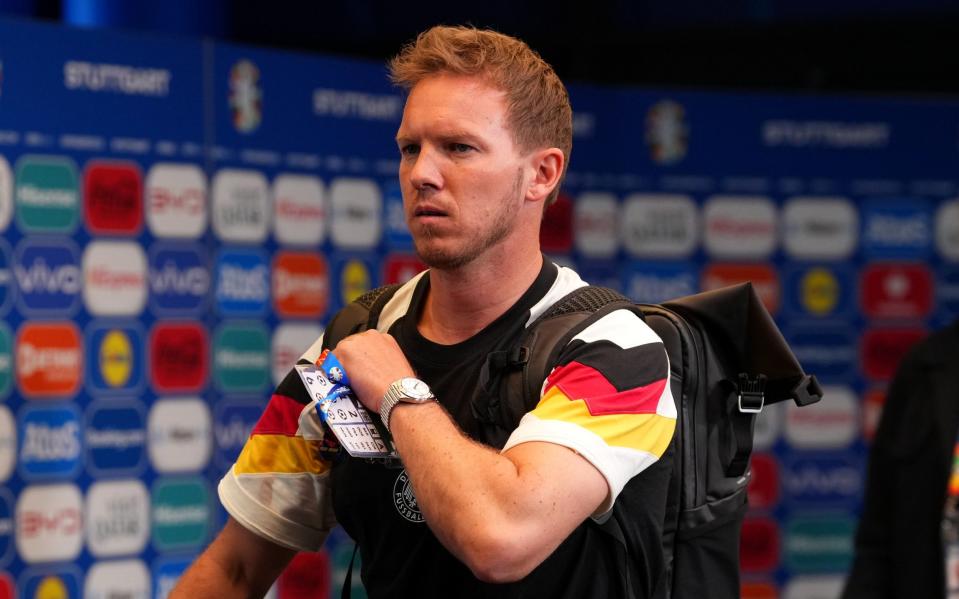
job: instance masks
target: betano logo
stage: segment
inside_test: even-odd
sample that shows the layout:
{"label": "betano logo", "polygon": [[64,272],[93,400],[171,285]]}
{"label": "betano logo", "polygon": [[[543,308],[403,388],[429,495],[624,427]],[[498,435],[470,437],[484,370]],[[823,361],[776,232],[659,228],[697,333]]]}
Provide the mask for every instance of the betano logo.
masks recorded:
{"label": "betano logo", "polygon": [[142,176],[138,166],[131,162],[114,162],[92,161],[86,168],[84,179],[84,202],[86,225],[93,234],[111,234],[134,235],[140,232],[143,222],[142,194],[143,190]]}
{"label": "betano logo", "polygon": [[322,255],[318,253],[300,252],[279,252],[274,259],[272,275],[272,291],[274,308],[281,317],[304,318],[318,318],[324,314],[328,306],[329,292],[328,267]]}
{"label": "betano logo", "polygon": [[255,392],[263,390],[269,383],[270,377],[269,334],[266,328],[258,324],[225,324],[220,327],[214,336],[214,377],[218,388],[228,392]]}
{"label": "betano logo", "polygon": [[145,306],[147,294],[146,275],[146,258],[140,245],[134,242],[120,241],[94,241],[86,246],[83,257],[83,271],[84,275],[83,296],[86,307],[93,315],[126,316],[135,316],[140,314]]}
{"label": "betano logo", "polygon": [[184,322],[160,322],[151,330],[149,346],[150,350],[151,376],[154,388],[160,393],[189,392],[199,391],[205,384],[208,372],[208,339],[204,330],[199,324]]}
{"label": "betano logo", "polygon": [[205,481],[199,478],[161,479],[154,485],[152,495],[153,517],[153,544],[159,551],[199,548],[207,538],[209,531],[211,516],[210,500]]}
{"label": "betano logo", "polygon": [[16,540],[17,550],[22,559],[28,563],[71,561],[79,556],[83,542],[82,509],[82,500],[79,488],[71,484],[27,486],[19,496],[16,508]]}
{"label": "betano logo", "polygon": [[78,410],[70,404],[59,406],[30,406],[20,412],[19,440],[19,464],[22,475],[28,479],[41,479],[64,478],[75,476],[80,471],[82,451],[80,433],[80,416]]}
{"label": "betano logo", "polygon": [[157,313],[181,314],[197,312],[204,307],[209,296],[211,284],[211,277],[204,253],[199,246],[170,246],[161,245],[151,247],[149,261],[149,281],[151,306]]}
{"label": "betano logo", "polygon": [[217,172],[213,180],[212,221],[213,229],[219,239],[230,242],[259,243],[265,240],[269,232],[270,223],[269,204],[269,190],[266,178],[258,171],[234,169],[224,169]]}
{"label": "betano logo", "polygon": [[70,233],[75,229],[79,218],[78,177],[75,164],[68,158],[60,156],[43,156],[29,155],[21,158],[16,164],[15,195],[17,221],[20,227],[27,232],[41,232]]}
{"label": "betano logo", "polygon": [[285,244],[312,245],[321,244],[325,237],[326,219],[325,189],[321,180],[314,176],[282,174],[276,177],[273,186],[274,208],[274,230],[278,241]]}
{"label": "betano logo", "polygon": [[208,217],[206,204],[207,188],[206,177],[197,165],[172,163],[158,163],[152,167],[147,176],[145,188],[146,221],[151,232],[158,237],[197,239],[206,230]]}
{"label": "betano logo", "polygon": [[27,314],[45,315],[50,314],[62,315],[72,313],[77,307],[82,287],[82,276],[77,251],[71,242],[37,241],[26,239],[18,244],[13,271],[19,292],[18,301],[21,310]]}
{"label": "betano logo", "polygon": [[26,322],[18,332],[16,346],[16,377],[18,386],[23,393],[30,397],[68,397],[76,393],[80,386],[82,367],[81,337],[76,326],[70,323],[56,323]]}

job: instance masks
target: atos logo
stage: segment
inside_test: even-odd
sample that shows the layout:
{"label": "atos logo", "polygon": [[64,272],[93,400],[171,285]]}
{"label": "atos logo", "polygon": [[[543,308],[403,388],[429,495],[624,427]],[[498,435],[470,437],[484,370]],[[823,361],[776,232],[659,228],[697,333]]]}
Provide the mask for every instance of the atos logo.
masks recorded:
{"label": "atos logo", "polygon": [[740,565],[744,573],[770,572],[778,566],[780,557],[780,546],[779,529],[777,523],[770,518],[754,517],[747,517],[743,522],[741,530],[740,551]]}
{"label": "atos logo", "polygon": [[540,229],[540,245],[543,252],[550,253],[568,254],[571,250],[573,242],[573,203],[569,196],[564,193],[560,193],[553,204],[545,210]]}
{"label": "atos logo", "polygon": [[933,286],[932,275],[929,269],[923,265],[902,263],[889,263],[887,264],[872,264],[863,269],[860,287],[862,309],[866,316],[872,318],[888,318],[919,319],[927,317],[933,308]]}
{"label": "atos logo", "polygon": [[798,266],[786,270],[784,277],[784,306],[791,315],[801,316],[828,317],[848,314],[852,311],[854,292],[854,279],[851,269],[845,265],[836,265],[818,266]]}
{"label": "atos logo", "polygon": [[229,468],[235,461],[263,412],[264,407],[262,403],[228,399],[216,403],[214,422],[214,435],[216,444],[215,458],[216,464],[221,468]]}
{"label": "atos logo", "polygon": [[652,303],[657,303],[695,293],[698,289],[698,273],[694,267],[688,263],[658,263],[631,261],[624,274],[626,295],[637,302]]}
{"label": "atos logo", "polygon": [[85,249],[83,256],[83,269],[84,279],[83,296],[86,307],[93,315],[135,316],[141,313],[146,304],[147,290],[146,256],[139,244],[131,241],[92,241]]}
{"label": "atos logo", "polygon": [[218,310],[225,315],[240,315],[257,316],[266,311],[269,302],[270,286],[269,268],[264,254],[257,251],[227,250],[220,253],[215,270],[215,296]]}
{"label": "atos logo", "polygon": [[142,385],[144,376],[144,336],[136,322],[126,325],[118,323],[101,323],[92,325],[87,332],[87,383],[92,390],[105,393],[138,391]]}
{"label": "atos logo", "polygon": [[340,178],[333,181],[330,187],[331,205],[331,238],[335,246],[346,249],[367,249],[375,247],[379,243],[382,233],[382,200],[380,190],[374,181],[367,179]]}
{"label": "atos logo", "polygon": [[0,315],[5,314],[10,306],[12,300],[16,289],[14,282],[14,274],[12,269],[13,265],[11,261],[11,252],[7,243],[0,238]]}
{"label": "atos logo", "polygon": [[769,257],[776,248],[777,238],[777,218],[776,209],[769,198],[745,196],[720,196],[709,197],[703,209],[704,233],[704,245],[709,254],[715,257],[730,259],[757,259]]}
{"label": "atos logo", "polygon": [[787,566],[794,572],[811,573],[835,572],[846,573],[851,564],[853,553],[853,541],[856,523],[851,517],[833,516],[823,514],[812,517],[795,518],[787,523],[785,533],[785,554]]}
{"label": "atos logo", "polygon": [[223,169],[216,174],[213,181],[212,220],[213,229],[219,239],[231,242],[262,243],[269,233],[270,222],[269,203],[269,188],[265,177],[257,171],[232,169]]}
{"label": "atos logo", "polygon": [[862,230],[862,248],[867,257],[881,259],[908,259],[921,260],[930,253],[933,235],[932,215],[927,203],[914,197],[897,201],[889,200],[876,200],[864,203]]}
{"label": "atos logo", "polygon": [[787,460],[782,469],[782,485],[787,501],[794,505],[812,508],[854,507],[862,492],[864,479],[861,464],[851,456],[843,457],[819,456],[815,458],[795,458]]}
{"label": "atos logo", "polygon": [[60,243],[51,241],[41,242],[26,240],[17,247],[14,269],[14,273],[19,291],[18,300],[20,308],[24,313],[42,315],[55,314],[62,317],[73,313],[77,307],[82,288],[82,276],[77,251],[71,242]]}
{"label": "atos logo", "polygon": [[420,272],[426,269],[426,265],[416,256],[411,254],[388,254],[385,259],[383,266],[383,285],[407,282]]}
{"label": "atos logo", "polygon": [[84,442],[88,468],[94,476],[140,475],[145,465],[147,436],[143,404],[138,401],[96,401],[88,408],[84,430]]}
{"label": "atos logo", "polygon": [[786,437],[792,447],[800,449],[817,450],[846,448],[859,436],[859,420],[858,399],[850,387],[825,385],[822,390],[825,400],[801,409],[792,402],[786,402]]}
{"label": "atos logo", "polygon": [[30,232],[71,233],[76,227],[79,218],[78,177],[75,165],[69,158],[54,156],[23,156],[16,165],[15,194],[17,220],[22,230]]}
{"label": "atos logo", "polygon": [[[888,380],[892,378],[901,360],[912,346],[927,335],[927,331],[916,328],[889,328],[887,329],[871,329],[864,332],[860,341],[861,361],[864,374],[869,378],[875,380]],[[810,368],[810,372],[817,372],[814,368]]]}
{"label": "atos logo", "polygon": [[158,245],[151,248],[149,259],[149,277],[150,299],[152,309],[159,314],[191,314],[199,312],[206,306],[211,286],[211,277],[203,250],[198,246],[178,246]]}
{"label": "atos logo", "polygon": [[45,568],[26,572],[19,581],[20,593],[19,597],[23,599],[81,599],[81,585],[82,575],[79,570],[72,566],[63,569],[59,568],[53,570]]}
{"label": "atos logo", "polygon": [[152,384],[159,393],[195,392],[203,388],[207,380],[209,359],[208,354],[208,338],[203,328],[199,324],[180,322],[161,322],[154,326],[149,339]]}
{"label": "atos logo", "polygon": [[27,486],[19,496],[16,508],[16,540],[17,550],[22,559],[28,563],[72,561],[80,554],[83,542],[82,509],[82,500],[79,488],[71,484]]}
{"label": "atos logo", "polygon": [[574,222],[575,246],[578,251],[586,257],[593,258],[609,258],[615,255],[619,247],[619,209],[616,197],[612,194],[600,192],[588,192],[580,195],[574,205]]}
{"label": "atos logo", "polygon": [[56,397],[71,396],[77,392],[80,386],[82,369],[82,346],[79,332],[72,323],[26,322],[18,332],[16,346],[16,377],[19,388],[25,395],[33,397]]}
{"label": "atos logo", "polygon": [[257,392],[262,390],[270,383],[270,338],[266,328],[258,324],[224,324],[216,331],[214,342],[214,378],[219,389],[229,392]]}
{"label": "atos logo", "polygon": [[664,194],[634,194],[626,198],[623,205],[621,219],[621,234],[624,247],[632,256],[651,258],[679,258],[688,257],[699,245],[700,227],[698,208],[689,196]]}
{"label": "atos logo", "polygon": [[796,197],[788,200],[784,206],[782,215],[783,227],[783,243],[785,251],[793,258],[812,260],[839,260],[847,258],[855,251],[858,240],[859,228],[859,217],[854,207],[847,199],[835,197]]}
{"label": "atos logo", "polygon": [[147,175],[145,199],[147,224],[150,230],[156,237],[196,239],[200,237],[207,228],[207,185],[205,176],[198,166],[187,164],[159,163],[152,167]]}
{"label": "atos logo", "polygon": [[208,538],[212,519],[210,499],[205,480],[199,478],[178,478],[174,479],[159,479],[154,485],[152,494],[153,524],[153,544],[160,551],[181,550],[199,548]]}
{"label": "atos logo", "polygon": [[327,264],[323,256],[317,253],[299,252],[279,252],[274,259],[272,275],[272,292],[273,302],[276,312],[282,317],[304,318],[309,319],[318,318],[325,313],[329,302],[329,277]]}
{"label": "atos logo", "polygon": [[193,561],[193,557],[166,557],[158,560],[154,563],[152,575],[154,586],[152,597],[156,599],[166,599],[172,591],[181,576],[191,565]]}
{"label": "atos logo", "polygon": [[325,239],[326,219],[325,190],[319,178],[305,175],[282,174],[276,177],[273,186],[274,208],[274,230],[279,243],[312,246],[320,244]]}
{"label": "atos logo", "polygon": [[770,266],[766,264],[736,264],[712,263],[707,265],[702,274],[702,290],[707,291],[745,282],[750,282],[768,311],[774,315],[778,312],[781,301],[781,293],[779,280],[776,271]]}
{"label": "atos logo", "polygon": [[849,327],[838,325],[801,326],[797,324],[785,330],[785,336],[796,357],[806,370],[814,372],[819,379],[825,381],[846,381],[854,376],[857,368],[857,355],[855,335]]}
{"label": "atos logo", "polygon": [[369,256],[347,256],[341,255],[336,257],[335,266],[339,288],[338,298],[341,305],[347,305],[374,287],[372,276],[375,268],[376,258]]}
{"label": "atos logo", "polygon": [[89,569],[84,585],[84,598],[89,599],[146,599],[151,597],[150,573],[142,561],[131,559],[96,563]]}
{"label": "atos logo", "polygon": [[87,226],[93,234],[113,234],[134,235],[140,232],[143,221],[142,194],[143,186],[141,173],[137,165],[129,162],[108,162],[94,161],[87,166],[84,183],[84,203]]}
{"label": "atos logo", "polygon": [[[6,565],[10,560],[14,543],[14,533],[15,529],[14,512],[14,501],[10,492],[6,489],[0,489],[0,565]],[[1,591],[0,593],[0,598],[4,597]]]}
{"label": "atos logo", "polygon": [[78,475],[81,465],[82,449],[80,431],[80,413],[74,405],[63,404],[57,407],[47,406],[28,406],[21,411],[19,417],[19,468],[25,479],[36,479],[70,478]]}
{"label": "atos logo", "polygon": [[141,552],[146,546],[150,531],[150,510],[148,490],[139,480],[126,480],[124,481],[99,481],[90,486],[86,499],[85,524],[87,545],[91,553],[98,558],[136,554]]}
{"label": "atos logo", "polygon": [[385,241],[391,248],[402,249],[409,249],[413,247],[413,238],[407,226],[401,188],[398,182],[392,181],[384,185],[385,233]]}
{"label": "atos logo", "polygon": [[770,455],[754,453],[751,457],[750,462],[751,476],[747,487],[748,501],[751,508],[766,509],[772,508],[779,501],[779,468],[775,459]]}

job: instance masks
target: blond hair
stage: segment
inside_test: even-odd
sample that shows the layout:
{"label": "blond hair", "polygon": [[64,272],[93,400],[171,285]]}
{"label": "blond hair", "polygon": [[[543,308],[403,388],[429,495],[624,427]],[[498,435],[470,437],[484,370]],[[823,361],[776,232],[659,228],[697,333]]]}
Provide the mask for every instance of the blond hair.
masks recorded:
{"label": "blond hair", "polygon": [[[564,174],[569,161],[572,143],[572,112],[566,88],[549,64],[525,43],[515,38],[490,30],[482,30],[467,26],[435,26],[419,35],[415,41],[407,45],[389,63],[390,77],[395,84],[407,90],[411,89],[421,80],[432,75],[447,73],[482,77],[493,87],[506,93],[507,119],[515,144],[524,152],[551,147],[559,148],[564,154]],[[554,202],[559,192],[559,183],[546,200],[547,206]]]}

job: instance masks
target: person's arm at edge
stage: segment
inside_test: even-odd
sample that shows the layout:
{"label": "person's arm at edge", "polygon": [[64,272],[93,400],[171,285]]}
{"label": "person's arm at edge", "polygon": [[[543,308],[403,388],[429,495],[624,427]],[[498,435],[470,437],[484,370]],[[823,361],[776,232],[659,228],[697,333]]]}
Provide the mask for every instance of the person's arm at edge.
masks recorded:
{"label": "person's arm at edge", "polygon": [[198,599],[220,597],[263,597],[273,583],[297,552],[272,542],[247,529],[230,517],[221,532],[183,575],[169,596],[170,599]]}

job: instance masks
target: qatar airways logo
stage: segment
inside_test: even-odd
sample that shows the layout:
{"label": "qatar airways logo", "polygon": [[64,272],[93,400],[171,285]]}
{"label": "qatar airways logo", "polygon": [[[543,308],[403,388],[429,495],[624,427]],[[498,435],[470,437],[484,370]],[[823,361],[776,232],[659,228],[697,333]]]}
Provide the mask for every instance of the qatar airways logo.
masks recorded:
{"label": "qatar airways logo", "polygon": [[282,174],[275,179],[273,186],[274,208],[274,230],[278,241],[285,244],[314,245],[322,243],[325,237],[326,218],[325,191],[322,181],[318,177],[304,175]]}
{"label": "qatar airways logo", "polygon": [[147,294],[146,277],[146,258],[140,245],[134,242],[120,241],[93,241],[86,248],[83,259],[84,285],[83,291],[84,301],[89,311],[95,315],[124,316],[134,316],[140,314],[145,306]]}

